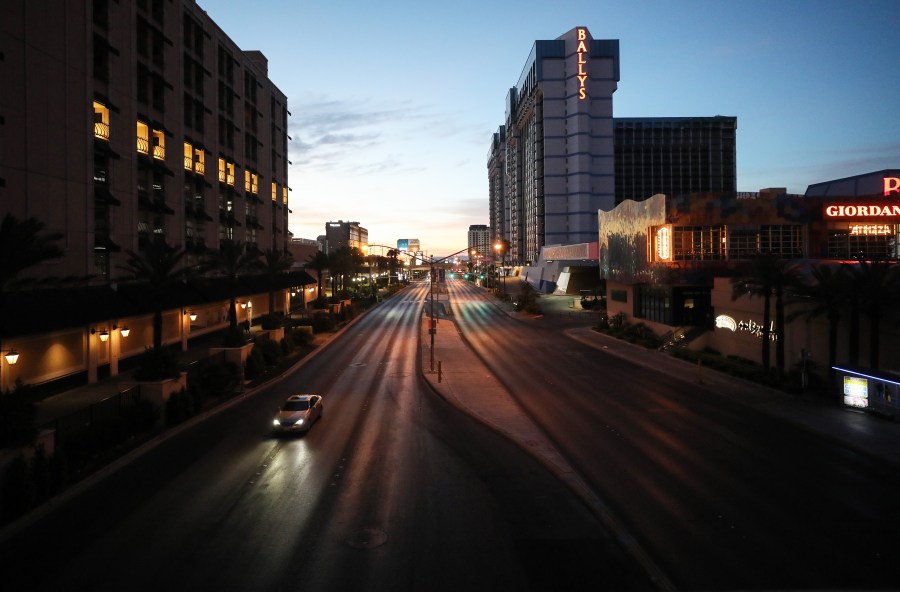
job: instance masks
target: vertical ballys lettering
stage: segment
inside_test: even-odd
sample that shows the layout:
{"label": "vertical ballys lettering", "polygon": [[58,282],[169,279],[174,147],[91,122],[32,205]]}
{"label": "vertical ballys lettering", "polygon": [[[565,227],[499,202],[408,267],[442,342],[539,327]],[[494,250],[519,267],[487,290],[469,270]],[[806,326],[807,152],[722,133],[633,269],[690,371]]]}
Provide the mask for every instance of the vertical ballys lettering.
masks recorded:
{"label": "vertical ballys lettering", "polygon": [[583,100],[587,98],[586,87],[586,81],[588,77],[586,68],[587,58],[586,29],[577,29],[577,38],[578,42],[577,51],[577,55],[578,73],[577,78],[579,82],[579,100]]}

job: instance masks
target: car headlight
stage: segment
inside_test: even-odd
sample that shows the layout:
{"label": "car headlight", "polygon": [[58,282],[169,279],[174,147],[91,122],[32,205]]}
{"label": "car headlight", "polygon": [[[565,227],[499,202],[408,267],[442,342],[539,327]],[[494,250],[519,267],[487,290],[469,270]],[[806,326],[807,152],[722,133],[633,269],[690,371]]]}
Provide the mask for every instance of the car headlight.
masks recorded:
{"label": "car headlight", "polygon": [[278,418],[275,418],[273,421],[273,426],[280,426],[280,422]]}
{"label": "car headlight", "polygon": [[295,425],[303,425],[304,421],[304,419],[300,418],[302,419],[297,420],[297,421]]}

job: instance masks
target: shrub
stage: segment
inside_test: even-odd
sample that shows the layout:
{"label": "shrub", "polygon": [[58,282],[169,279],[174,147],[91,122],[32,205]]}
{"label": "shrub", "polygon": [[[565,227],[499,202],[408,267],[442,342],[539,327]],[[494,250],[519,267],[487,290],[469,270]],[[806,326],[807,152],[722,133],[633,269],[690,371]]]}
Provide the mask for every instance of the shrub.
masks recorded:
{"label": "shrub", "polygon": [[177,353],[171,349],[163,348],[158,349],[150,347],[146,349],[140,357],[138,361],[138,367],[134,374],[135,379],[141,381],[157,381],[172,378],[177,378],[179,374],[178,360]]}
{"label": "shrub", "polygon": [[261,375],[265,370],[266,365],[264,356],[259,347],[254,347],[250,352],[245,364],[244,373],[246,379],[251,380]]}
{"label": "shrub", "polygon": [[227,396],[233,394],[235,388],[238,384],[240,376],[238,365],[229,362],[221,363],[216,362],[209,363],[202,367],[199,373],[199,390],[201,394],[198,403],[202,404],[202,398]]}
{"label": "shrub", "polygon": [[336,325],[334,317],[329,313],[318,312],[313,315],[311,323],[313,328],[314,333],[320,333],[333,331]]}
{"label": "shrub", "polygon": [[229,327],[223,332],[222,339],[222,343],[223,347],[241,347],[247,343],[247,338],[244,332],[239,328],[235,328],[233,329]]}
{"label": "shrub", "polygon": [[178,424],[193,416],[198,410],[195,404],[195,391],[183,389],[176,393],[172,393],[166,403],[165,413],[166,425],[173,426]]}
{"label": "shrub", "polygon": [[151,431],[156,422],[158,413],[156,407],[152,402],[145,400],[138,400],[132,405],[125,406],[122,411],[122,415],[130,433],[134,435],[145,433]]}
{"label": "shrub", "polygon": [[286,331],[284,337],[280,342],[281,349],[282,355],[286,356],[291,354],[296,348],[292,335],[292,331]]}
{"label": "shrub", "polygon": [[15,390],[10,393],[4,394],[0,393],[0,448],[22,446],[32,444],[37,434],[35,423],[37,411],[36,406],[31,395],[32,387],[18,385]]}
{"label": "shrub", "polygon": [[282,353],[280,344],[271,339],[258,339],[253,351],[260,350],[264,359],[265,365],[276,365],[279,361],[281,359]]}
{"label": "shrub", "polygon": [[292,340],[295,346],[295,347],[309,344],[313,340],[313,335],[307,331],[299,330],[295,330],[291,332]]}
{"label": "shrub", "polygon": [[283,324],[283,317],[279,315],[273,314],[267,314],[262,316],[260,320],[261,328],[264,330],[274,330],[280,328]]}

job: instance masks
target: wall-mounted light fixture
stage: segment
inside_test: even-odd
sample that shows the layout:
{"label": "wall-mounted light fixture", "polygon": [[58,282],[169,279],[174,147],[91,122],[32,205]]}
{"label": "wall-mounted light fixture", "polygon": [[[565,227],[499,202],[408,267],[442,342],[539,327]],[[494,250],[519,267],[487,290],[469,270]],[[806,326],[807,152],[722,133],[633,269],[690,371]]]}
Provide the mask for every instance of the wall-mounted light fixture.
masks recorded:
{"label": "wall-mounted light fixture", "polygon": [[197,321],[196,320],[198,315],[197,314],[195,311],[191,310],[189,313],[189,317],[191,322]]}
{"label": "wall-mounted light fixture", "polygon": [[9,365],[15,365],[17,362],[19,357],[19,353],[14,349],[10,350],[3,350],[4,354],[4,358]]}
{"label": "wall-mounted light fixture", "polygon": [[246,309],[247,307],[247,303],[245,302],[239,302],[241,309]]}
{"label": "wall-mounted light fixture", "polygon": [[92,335],[99,333],[99,337],[102,342],[107,342],[109,338],[109,333],[106,329],[99,330],[92,328],[90,331]]}
{"label": "wall-mounted light fixture", "polygon": [[[124,326],[120,327],[114,324],[112,327],[112,331],[119,330],[120,334],[122,337],[126,337],[129,335],[130,331],[129,327]],[[101,335],[101,340],[102,338],[102,333]]]}

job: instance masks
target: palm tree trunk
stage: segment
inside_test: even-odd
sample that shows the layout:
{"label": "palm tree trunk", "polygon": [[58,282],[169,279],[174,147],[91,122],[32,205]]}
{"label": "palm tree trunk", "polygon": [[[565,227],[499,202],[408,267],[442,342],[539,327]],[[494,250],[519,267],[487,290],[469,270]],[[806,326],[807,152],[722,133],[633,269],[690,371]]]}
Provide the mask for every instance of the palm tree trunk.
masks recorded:
{"label": "palm tree trunk", "polygon": [[770,333],[771,335],[770,328],[771,319],[770,308],[770,302],[771,298],[768,292],[767,292],[764,297],[763,325],[762,338],[762,347],[761,356],[764,369],[768,372],[771,366],[770,359]]}
{"label": "palm tree trunk", "polygon": [[858,297],[855,292],[851,296],[850,323],[848,341],[849,339],[849,349],[848,356],[850,364],[855,365],[859,365],[859,324],[860,320],[859,301]]}
{"label": "palm tree trunk", "polygon": [[162,310],[158,308],[154,310],[153,321],[153,347],[157,352],[161,351],[162,345],[162,333],[163,327]]}
{"label": "palm tree trunk", "polygon": [[776,293],[776,304],[775,302],[776,312],[775,324],[776,330],[776,367],[779,380],[783,379],[785,368],[785,345],[784,340],[785,320],[783,294],[783,290],[779,288]]}
{"label": "palm tree trunk", "polygon": [[232,332],[237,329],[237,311],[236,313],[237,306],[236,301],[236,297],[232,296],[230,298],[228,317],[229,319],[229,326]]}
{"label": "palm tree trunk", "polygon": [[835,384],[836,372],[834,369],[837,361],[837,349],[839,318],[839,314],[828,314],[829,327],[828,332],[829,345],[828,360],[828,383],[827,387],[829,396],[837,388]]}
{"label": "palm tree trunk", "polygon": [[880,308],[877,304],[873,303],[869,312],[870,330],[869,356],[871,369],[877,370],[879,368],[880,346],[880,335],[879,335],[881,315]]}

